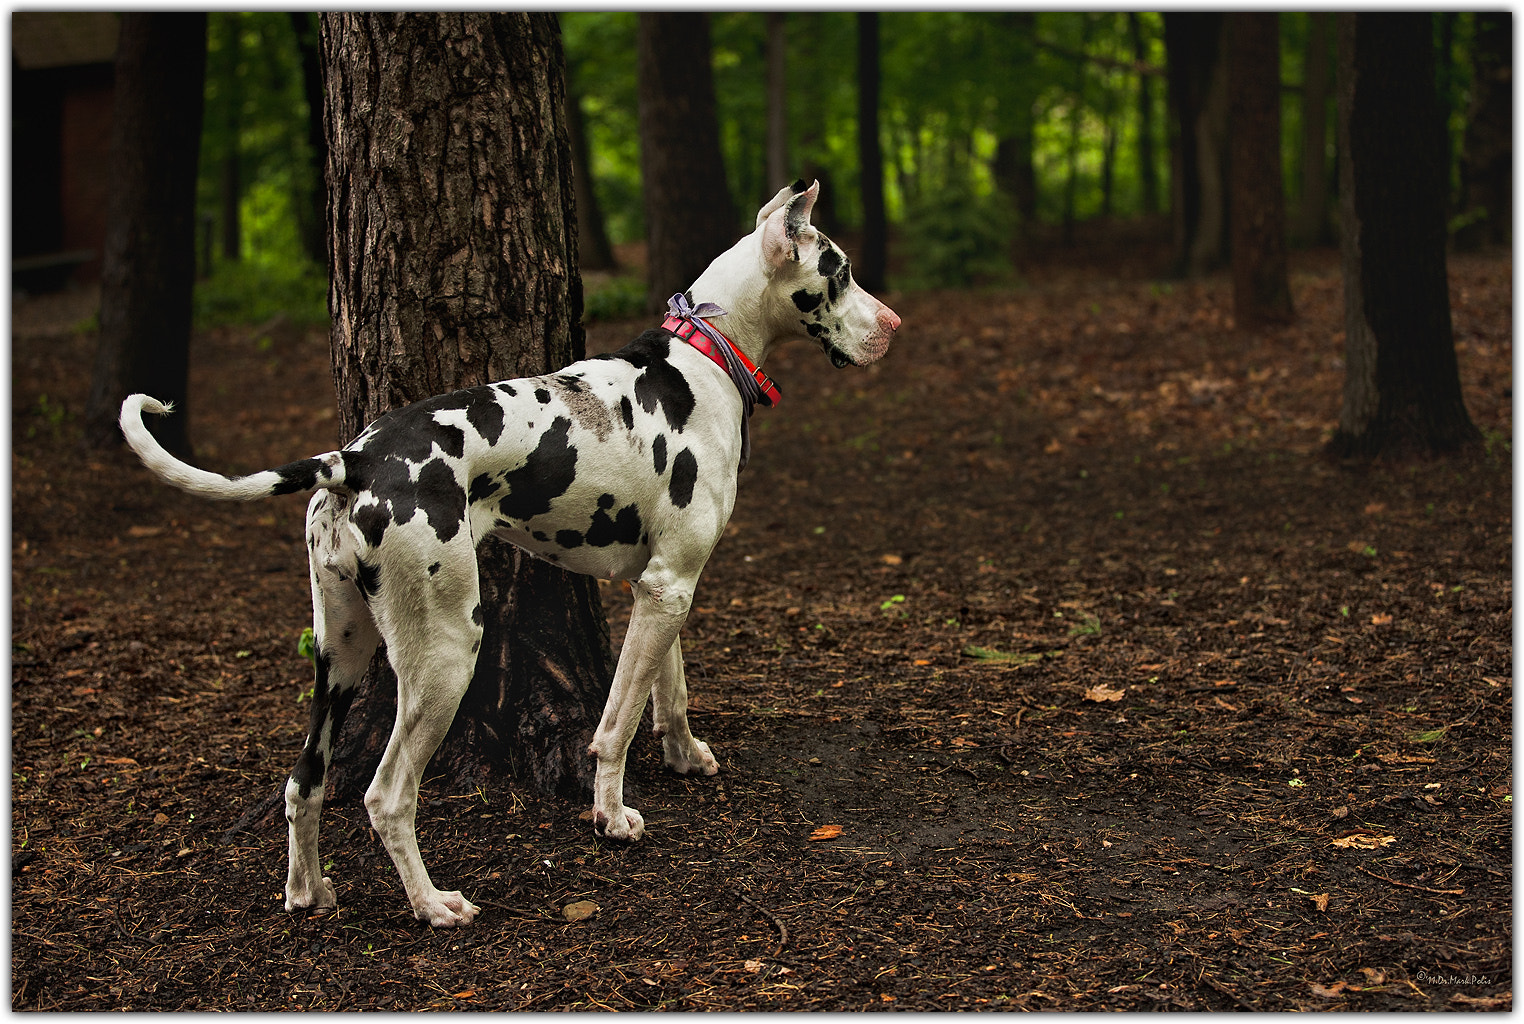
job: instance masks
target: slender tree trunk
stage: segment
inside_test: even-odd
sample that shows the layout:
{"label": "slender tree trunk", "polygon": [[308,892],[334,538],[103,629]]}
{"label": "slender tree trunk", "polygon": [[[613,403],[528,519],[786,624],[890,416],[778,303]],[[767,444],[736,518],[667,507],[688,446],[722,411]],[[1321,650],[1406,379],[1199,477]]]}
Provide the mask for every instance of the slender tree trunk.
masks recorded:
{"label": "slender tree trunk", "polygon": [[1328,172],[1327,157],[1327,107],[1332,84],[1329,27],[1332,15],[1314,11],[1308,15],[1308,36],[1302,97],[1301,194],[1291,232],[1292,237],[1301,245],[1322,245],[1330,240]]}
{"label": "slender tree trunk", "polygon": [[767,142],[767,180],[762,191],[768,198],[795,177],[790,165],[788,150],[788,96],[786,72],[786,13],[773,12],[766,15],[767,40],[766,46]]}
{"label": "slender tree trunk", "polygon": [[315,15],[306,11],[289,13],[301,57],[304,94],[308,104],[307,141],[312,162],[311,197],[307,203],[298,206],[297,215],[304,249],[310,259],[320,266],[326,266],[328,254],[326,228],[327,193],[325,175],[327,164],[327,140],[324,128],[324,91],[320,49]]}
{"label": "slender tree trunk", "polygon": [[[329,139],[332,346],[342,434],[346,441],[386,410],[452,389],[552,370],[583,355],[570,145],[564,121],[563,57],[555,14],[336,14],[322,15]],[[489,539],[477,549],[486,629],[473,681],[434,763],[463,787],[504,766],[542,790],[576,794],[586,789],[593,767],[585,751],[612,679],[608,635],[595,580],[563,572]],[[340,735],[331,779],[336,800],[360,793],[369,781],[394,717],[395,678],[378,656]]]}
{"label": "slender tree trunk", "polygon": [[736,240],[738,222],[728,189],[720,143],[711,60],[711,44],[707,15],[696,12],[639,14],[637,24],[637,70],[641,164],[648,244],[648,304],[653,311],[665,309],[668,297],[691,284],[709,263]]}
{"label": "slender tree trunk", "polygon": [[574,170],[579,252],[582,270],[613,271],[617,265],[593,181],[591,166],[591,154],[579,95],[569,83],[566,98],[566,120],[571,141]]}
{"label": "slender tree trunk", "polygon": [[1367,459],[1383,454],[1442,453],[1473,445],[1479,437],[1462,399],[1450,315],[1446,263],[1444,128],[1434,84],[1434,52],[1430,14],[1342,14],[1338,15],[1340,184],[1346,317],[1346,381],[1339,429],[1329,446],[1335,455]]}
{"label": "slender tree trunk", "polygon": [[884,169],[880,137],[879,113],[880,91],[879,48],[879,15],[872,12],[860,12],[857,16],[858,142],[862,200],[864,211],[862,250],[853,268],[858,284],[870,292],[878,292],[884,289],[887,269],[887,228],[883,188]]}
{"label": "slender tree trunk", "polygon": [[227,147],[223,154],[220,171],[219,196],[221,211],[221,247],[223,260],[232,263],[240,262],[242,253],[241,216],[242,182],[241,177],[241,123],[242,91],[240,77],[237,72],[242,34],[238,23],[239,14],[228,14],[230,52],[228,56],[231,70],[226,79],[229,94],[226,99],[224,108],[225,122],[223,126]]}
{"label": "slender tree trunk", "polygon": [[1480,12],[1475,15],[1476,33],[1472,48],[1473,60],[1472,92],[1461,160],[1461,217],[1463,225],[1455,237],[1458,248],[1475,248],[1483,244],[1506,245],[1511,241],[1512,213],[1512,14],[1505,12]]}
{"label": "slender tree trunk", "polygon": [[[1062,241],[1065,246],[1073,244],[1076,215],[1078,184],[1078,156],[1081,140],[1080,129],[1082,108],[1084,104],[1085,64],[1084,59],[1076,59],[1075,63],[1075,79],[1070,107],[1066,161],[1066,174],[1062,205]],[[1083,20],[1080,53],[1083,54],[1090,38],[1091,24],[1089,15],[1081,15]]]}
{"label": "slender tree trunk", "polygon": [[179,415],[155,419],[150,428],[170,452],[190,458],[187,376],[195,264],[195,191],[202,121],[206,50],[206,15],[177,13],[128,13],[121,16],[116,63],[111,152],[111,181],[103,256],[99,344],[86,417],[86,443],[92,447],[113,447],[123,442],[117,423],[120,404],[129,393],[143,392],[176,404]]}
{"label": "slender tree trunk", "polygon": [[1291,321],[1293,314],[1288,278],[1285,206],[1281,167],[1280,60],[1278,15],[1274,13],[1228,14],[1230,94],[1231,246],[1235,317],[1238,327],[1248,329]]}
{"label": "slender tree trunk", "polygon": [[[1142,209],[1145,214],[1151,215],[1159,213],[1159,194],[1158,175],[1154,145],[1154,106],[1151,76],[1140,72],[1138,103],[1139,133],[1138,153],[1140,186],[1142,194]],[[1141,20],[1136,12],[1129,12],[1128,21],[1135,59],[1140,67],[1146,63],[1148,54],[1142,31]]]}

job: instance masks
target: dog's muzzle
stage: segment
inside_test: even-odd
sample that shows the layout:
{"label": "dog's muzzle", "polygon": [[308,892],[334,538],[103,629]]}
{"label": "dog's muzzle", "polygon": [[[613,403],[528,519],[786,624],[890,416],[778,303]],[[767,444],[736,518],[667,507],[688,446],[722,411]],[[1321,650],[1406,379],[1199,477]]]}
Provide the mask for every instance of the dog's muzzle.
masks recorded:
{"label": "dog's muzzle", "polygon": [[853,365],[853,361],[840,349],[834,345],[828,345],[827,352],[831,362],[835,368],[840,369],[848,366]]}

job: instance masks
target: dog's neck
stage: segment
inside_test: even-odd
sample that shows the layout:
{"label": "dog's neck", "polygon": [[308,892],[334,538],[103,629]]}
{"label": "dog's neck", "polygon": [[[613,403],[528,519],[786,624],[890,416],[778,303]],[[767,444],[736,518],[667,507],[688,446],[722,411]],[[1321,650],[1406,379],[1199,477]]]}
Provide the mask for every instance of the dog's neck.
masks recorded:
{"label": "dog's neck", "polygon": [[[709,322],[724,335],[757,366],[761,367],[773,344],[799,331],[797,321],[778,314],[777,304],[768,287],[758,291],[754,285],[747,287],[747,274],[756,275],[755,263],[745,268],[736,265],[737,250],[732,250],[714,261],[699,277],[689,290],[694,307],[704,302],[714,303],[726,311],[725,315],[712,318]],[[752,252],[751,260],[759,258]]]}

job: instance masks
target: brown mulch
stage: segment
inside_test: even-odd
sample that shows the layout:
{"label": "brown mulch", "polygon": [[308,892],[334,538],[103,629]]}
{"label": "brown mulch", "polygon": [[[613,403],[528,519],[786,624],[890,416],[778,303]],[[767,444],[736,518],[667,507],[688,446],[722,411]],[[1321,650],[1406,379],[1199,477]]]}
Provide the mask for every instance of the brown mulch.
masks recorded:
{"label": "brown mulch", "polygon": [[[694,726],[723,764],[714,780],[672,778],[647,735],[633,747],[628,792],[649,828],[630,848],[595,839],[580,806],[505,782],[466,794],[426,781],[419,838],[434,878],[485,908],[471,929],[433,931],[415,920],[361,806],[329,807],[322,841],[342,907],[327,917],[284,912],[284,833],[233,827],[283,783],[304,733],[308,668],[294,644],[309,615],[299,496],[239,506],[206,503],[159,485],[122,453],[81,454],[77,439],[93,353],[89,295],[16,302],[12,362],[12,1008],[35,1010],[669,1009],[1399,1010],[1511,1009],[1511,260],[1498,254],[1451,259],[1455,331],[1467,402],[1490,450],[1472,459],[1351,468],[1319,457],[1339,413],[1343,297],[1334,254],[1295,259],[1296,324],[1255,337],[1233,331],[1226,281],[1158,284],[1127,263],[1034,262],[1017,289],[889,296],[905,325],[885,362],[838,373],[809,345],[789,345],[769,362],[785,401],[753,419],[754,459],[684,635]],[[336,428],[323,338],[220,330],[195,338],[191,432],[204,466],[244,473],[334,446]],[[597,326],[590,347],[606,351],[646,324]],[[604,587],[617,634],[626,596]],[[592,903],[592,917],[568,923],[563,907]]]}

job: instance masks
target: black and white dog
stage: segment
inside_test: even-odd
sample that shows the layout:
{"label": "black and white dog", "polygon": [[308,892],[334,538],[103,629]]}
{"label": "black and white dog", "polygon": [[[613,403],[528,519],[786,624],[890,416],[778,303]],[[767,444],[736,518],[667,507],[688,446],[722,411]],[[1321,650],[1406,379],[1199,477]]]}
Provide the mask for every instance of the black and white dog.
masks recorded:
{"label": "black and white dog", "polygon": [[817,340],[836,366],[867,364],[883,356],[901,320],[893,311],[856,285],[842,251],[809,223],[820,185],[796,182],[760,208],[754,231],[716,259],[685,294],[673,297],[673,316],[612,355],[581,361],[549,375],[470,388],[416,403],[381,416],[345,448],[237,479],[197,469],[168,455],[143,425],[142,412],[167,413],[166,405],[139,393],[123,401],[120,424],[130,445],[154,474],[185,491],[227,500],[315,490],[306,519],[316,645],[316,684],[309,735],[285,790],[290,839],[286,908],[335,908],[335,890],[320,868],[318,825],[333,739],[377,644],[383,641],[398,681],[396,723],[364,803],[400,875],[416,917],[437,926],[470,924],[479,909],[460,894],[436,889],[420,857],[414,827],[421,773],[451,724],[473,673],[483,630],[475,547],[492,535],[577,573],[633,581],[633,612],[607,703],[589,749],[597,758],[594,827],[606,837],[634,841],[644,832],[641,815],[622,801],[625,756],[649,693],[666,764],[678,773],[716,773],[716,758],[689,730],[679,637],[699,576],[730,517],[748,445],[744,426],[753,401],[771,404],[778,392],[759,369],[773,343],[803,332]]}

